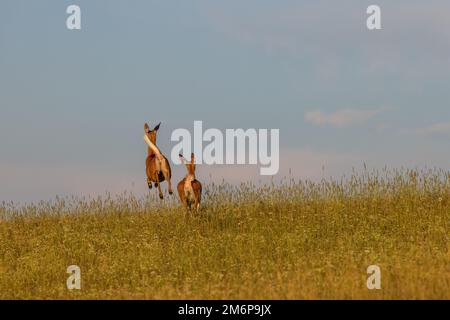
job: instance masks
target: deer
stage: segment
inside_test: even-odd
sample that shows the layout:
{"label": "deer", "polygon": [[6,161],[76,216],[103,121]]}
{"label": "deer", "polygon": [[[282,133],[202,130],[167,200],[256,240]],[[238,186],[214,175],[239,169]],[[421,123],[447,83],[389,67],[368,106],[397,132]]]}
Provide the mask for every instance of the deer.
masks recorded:
{"label": "deer", "polygon": [[201,182],[197,180],[195,174],[195,157],[193,152],[191,155],[191,162],[189,162],[184,158],[182,154],[179,154],[180,162],[186,166],[188,172],[184,179],[178,183],[177,188],[181,202],[185,208],[190,209],[194,208],[198,211],[200,207],[202,188]]}
{"label": "deer", "polygon": [[164,198],[163,194],[161,190],[161,182],[166,181],[168,182],[169,194],[173,194],[171,179],[172,174],[171,169],[169,162],[166,157],[162,154],[160,150],[156,145],[156,136],[161,124],[161,122],[151,131],[149,125],[145,122],[144,128],[145,132],[144,139],[148,147],[148,155],[146,159],[146,171],[148,188],[152,190],[152,181],[154,184],[154,186],[158,188],[159,196],[160,200]]}

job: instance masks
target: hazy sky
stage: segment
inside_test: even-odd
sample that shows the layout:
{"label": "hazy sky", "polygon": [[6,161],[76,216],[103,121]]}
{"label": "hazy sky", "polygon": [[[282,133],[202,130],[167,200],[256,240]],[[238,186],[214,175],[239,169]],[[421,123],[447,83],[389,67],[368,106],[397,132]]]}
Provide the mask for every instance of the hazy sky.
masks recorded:
{"label": "hazy sky", "polygon": [[[162,120],[157,143],[166,155],[175,143],[170,142],[171,132],[176,128],[193,129],[193,120],[202,120],[205,128],[280,128],[280,177],[291,172],[295,177],[318,179],[324,175],[338,177],[366,163],[370,167],[436,167],[450,169],[450,1],[438,1],[311,1],[181,1],[115,0],[77,1],[43,0],[38,1],[2,0],[0,6],[0,200],[32,201],[73,194],[83,195],[130,190],[139,194],[146,192],[145,161],[146,149],[142,139],[144,121],[153,125]],[[234,183],[249,179],[257,179],[258,166],[200,166],[197,174],[205,183],[222,178]],[[66,27],[66,7],[72,4],[80,5],[82,12],[82,31],[69,31]],[[382,9],[382,30],[370,31],[366,28],[366,7],[377,3]],[[185,169],[178,167],[174,169],[174,182],[182,178]]]}

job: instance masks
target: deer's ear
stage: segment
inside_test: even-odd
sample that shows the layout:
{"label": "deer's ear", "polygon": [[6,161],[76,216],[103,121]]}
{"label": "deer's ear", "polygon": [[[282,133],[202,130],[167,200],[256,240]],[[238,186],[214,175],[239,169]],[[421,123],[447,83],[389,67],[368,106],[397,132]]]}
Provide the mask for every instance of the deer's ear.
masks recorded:
{"label": "deer's ear", "polygon": [[146,133],[149,131],[150,131],[149,126],[146,122],[144,125],[144,129]]}
{"label": "deer's ear", "polygon": [[181,154],[179,154],[179,157],[181,164],[187,165],[186,161],[183,155]]}
{"label": "deer's ear", "polygon": [[161,123],[161,121],[156,127],[155,125],[154,131],[155,131],[159,130]]}

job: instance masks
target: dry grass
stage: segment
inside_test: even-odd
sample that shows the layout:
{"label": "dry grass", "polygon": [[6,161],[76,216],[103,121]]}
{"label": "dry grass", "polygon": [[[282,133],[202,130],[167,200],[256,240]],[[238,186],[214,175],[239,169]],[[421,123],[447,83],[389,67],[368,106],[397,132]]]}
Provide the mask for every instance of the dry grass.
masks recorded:
{"label": "dry grass", "polygon": [[[6,203],[0,206],[0,298],[19,299],[114,299],[364,299],[450,299],[450,173],[443,171],[386,171],[356,174],[341,181],[323,181],[319,183],[286,181],[276,185],[258,187],[248,184],[235,187],[225,185],[208,187],[203,211],[198,214],[187,214],[174,203],[162,203],[153,198],[137,199],[129,194],[116,199],[58,199],[51,203],[43,203],[18,208]],[[82,291],[69,291],[66,287],[66,267],[73,264],[79,265],[82,273]],[[372,264],[380,265],[382,272],[382,290],[367,290],[366,285],[366,267]]]}

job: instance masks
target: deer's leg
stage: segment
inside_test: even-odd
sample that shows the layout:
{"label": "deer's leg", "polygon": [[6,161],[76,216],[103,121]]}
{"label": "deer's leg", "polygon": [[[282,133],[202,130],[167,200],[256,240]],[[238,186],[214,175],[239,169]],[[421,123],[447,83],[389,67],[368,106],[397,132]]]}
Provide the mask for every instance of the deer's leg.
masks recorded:
{"label": "deer's leg", "polygon": [[192,202],[192,206],[191,207],[197,211],[198,211],[199,207],[199,201],[196,194],[194,192],[195,197]]}
{"label": "deer's leg", "polygon": [[191,201],[188,194],[183,190],[183,201],[184,207],[188,210],[190,210],[191,206]]}
{"label": "deer's leg", "polygon": [[163,199],[163,194],[161,190],[161,186],[159,180],[159,175],[158,173],[154,176],[156,176],[156,182],[158,189],[160,199]]}
{"label": "deer's leg", "polygon": [[149,177],[148,179],[147,177],[147,182],[149,189],[152,189],[152,182]]}
{"label": "deer's leg", "polygon": [[147,158],[146,168],[147,184],[149,189],[152,189],[151,172],[150,169],[150,165],[148,160]]}
{"label": "deer's leg", "polygon": [[194,189],[194,208],[197,210],[195,211],[199,211],[201,199],[201,192],[198,188]]}
{"label": "deer's leg", "polygon": [[164,181],[165,179],[168,183],[168,190],[170,195],[174,194],[173,193],[173,191],[171,181],[171,173],[170,166],[167,160],[167,159],[164,158],[165,161],[162,162],[161,167],[161,171],[164,177]]}
{"label": "deer's leg", "polygon": [[179,182],[177,186],[177,190],[179,195],[180,200],[184,208],[187,208],[186,198],[184,190],[184,183],[185,179],[183,179],[183,180]]}
{"label": "deer's leg", "polygon": [[168,180],[169,190],[169,194],[172,195],[173,193],[171,181],[171,179],[169,178],[167,179],[166,177],[167,182]]}
{"label": "deer's leg", "polygon": [[184,197],[184,195],[181,199],[181,200],[183,207],[187,208],[188,206],[187,201]]}

